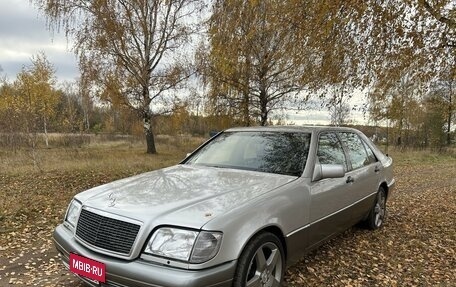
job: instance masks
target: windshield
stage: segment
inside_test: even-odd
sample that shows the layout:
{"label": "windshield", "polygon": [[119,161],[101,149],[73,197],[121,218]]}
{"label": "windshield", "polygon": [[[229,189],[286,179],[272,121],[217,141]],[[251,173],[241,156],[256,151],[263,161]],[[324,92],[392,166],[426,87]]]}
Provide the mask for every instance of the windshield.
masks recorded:
{"label": "windshield", "polygon": [[310,140],[310,134],[299,132],[257,132],[250,131],[246,132],[226,132],[221,134],[211,141],[186,161],[186,164],[191,164],[249,170],[272,173],[299,176],[302,174],[307,158]]}

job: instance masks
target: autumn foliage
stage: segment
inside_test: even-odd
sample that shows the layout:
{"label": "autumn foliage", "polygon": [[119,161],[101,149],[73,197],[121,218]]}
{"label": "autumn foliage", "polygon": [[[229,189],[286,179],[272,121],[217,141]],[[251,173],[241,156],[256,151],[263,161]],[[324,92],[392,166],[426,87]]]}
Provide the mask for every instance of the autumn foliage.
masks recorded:
{"label": "autumn foliage", "polygon": [[[57,84],[51,63],[41,53],[13,81],[4,80],[0,88],[0,130],[4,142],[24,142],[25,136],[48,132],[87,133],[116,133],[145,136],[148,153],[155,153],[155,134],[203,134],[235,125],[265,125],[285,122],[286,116],[297,111],[304,113],[306,109],[329,110],[333,125],[349,125],[351,108],[363,111],[370,124],[386,130],[386,136],[375,135],[382,143],[404,147],[432,148],[443,149],[454,144],[456,114],[455,93],[456,67],[456,8],[453,1],[420,0],[364,1],[288,1],[222,0],[204,1],[196,0],[148,1],[100,0],[95,1],[69,0],[34,0],[48,18],[50,27],[64,30],[74,43],[73,49],[80,61],[81,77],[73,83]],[[362,106],[350,107],[349,100],[354,97],[361,98]],[[26,141],[31,147],[35,144],[31,137]]]}

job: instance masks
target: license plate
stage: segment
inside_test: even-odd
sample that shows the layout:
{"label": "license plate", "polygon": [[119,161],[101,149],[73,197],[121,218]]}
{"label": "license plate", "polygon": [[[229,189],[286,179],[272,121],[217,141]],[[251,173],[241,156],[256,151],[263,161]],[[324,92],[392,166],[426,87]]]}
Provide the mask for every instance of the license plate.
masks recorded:
{"label": "license plate", "polygon": [[96,281],[105,283],[106,281],[105,277],[106,273],[106,269],[105,264],[70,252],[70,258],[69,263],[70,267],[70,271],[78,275],[83,276]]}

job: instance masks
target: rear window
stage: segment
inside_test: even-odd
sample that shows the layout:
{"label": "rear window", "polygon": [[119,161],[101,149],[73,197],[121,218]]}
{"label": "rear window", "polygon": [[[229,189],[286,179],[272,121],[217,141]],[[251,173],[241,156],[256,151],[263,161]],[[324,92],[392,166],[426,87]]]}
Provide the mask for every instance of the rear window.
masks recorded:
{"label": "rear window", "polygon": [[344,132],[345,133],[340,133],[342,141],[347,149],[351,161],[352,169],[356,169],[370,164],[372,162],[367,153],[364,144],[358,135],[354,133],[350,133]]}

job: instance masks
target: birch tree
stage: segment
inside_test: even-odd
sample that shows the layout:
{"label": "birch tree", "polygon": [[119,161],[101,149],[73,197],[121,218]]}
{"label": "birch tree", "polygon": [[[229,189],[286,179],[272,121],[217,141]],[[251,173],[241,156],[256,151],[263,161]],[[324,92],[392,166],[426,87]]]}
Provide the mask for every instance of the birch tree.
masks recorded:
{"label": "birch tree", "polygon": [[40,53],[32,58],[32,64],[28,66],[24,66],[18,74],[13,82],[2,80],[0,84],[0,130],[5,132],[10,146],[15,149],[24,144],[30,148],[30,156],[34,163],[35,167],[39,167],[37,150],[39,137],[39,133],[44,133],[45,143],[49,147],[48,134],[48,125],[54,118],[59,100],[60,95],[55,86],[56,81],[54,68],[49,62],[44,54]]}
{"label": "birch tree", "polygon": [[271,111],[282,108],[293,101],[298,94],[303,88],[301,78],[304,74],[303,67],[308,55],[296,43],[296,28],[291,25],[286,16],[289,12],[286,1],[215,0],[213,6],[213,13],[209,21],[209,45],[204,64],[205,73],[209,80],[211,86],[213,97],[224,100],[235,110],[241,111],[242,122],[246,125],[255,120],[262,125],[267,125]]}
{"label": "birch tree", "polygon": [[[288,0],[290,9],[293,7],[290,20],[298,27],[300,46],[307,50],[312,49],[319,52],[314,54],[320,66],[316,72],[320,80],[313,81],[317,86],[330,87],[343,83],[348,83],[348,87],[368,90],[368,98],[365,102],[369,102],[371,116],[375,121],[388,119],[396,123],[400,134],[417,120],[412,113],[412,118],[404,118],[402,110],[412,106],[421,106],[424,96],[438,83],[453,83],[456,75],[456,2],[452,0],[392,0],[388,1],[362,0],[349,1],[339,0],[305,1]],[[447,131],[451,130],[450,126],[454,115],[454,92],[451,88],[446,88],[446,92],[442,93],[441,109],[447,111]]]}
{"label": "birch tree", "polygon": [[[32,58],[32,65],[29,67],[24,67],[17,77],[13,84],[15,94],[11,103],[15,111],[19,113],[19,122],[22,123],[23,131],[33,137],[42,127],[42,132],[44,132],[46,148],[49,146],[48,135],[48,126],[50,118],[54,116],[59,99],[59,95],[55,87],[56,83],[55,70],[44,54],[39,54]],[[32,148],[36,147],[36,142],[32,139]]]}
{"label": "birch tree", "polygon": [[114,105],[123,105],[133,110],[142,121],[147,144],[147,153],[156,153],[153,126],[155,115],[169,108],[164,100],[171,91],[179,87],[191,74],[189,66],[184,57],[179,57],[180,50],[189,40],[194,27],[190,18],[200,7],[198,0],[95,0],[91,1],[81,0],[35,0],[46,15],[53,27],[62,28],[75,43],[74,50],[79,57],[82,73],[99,89],[103,99]]}

